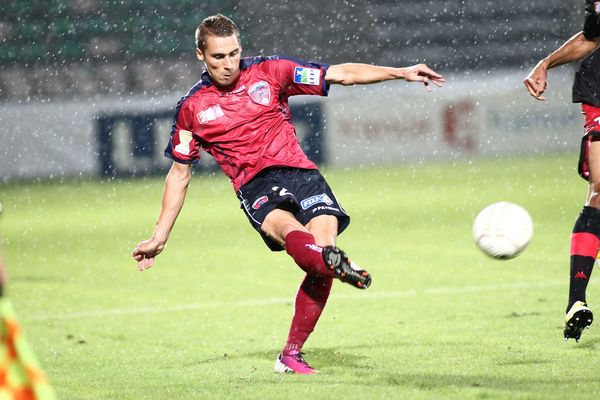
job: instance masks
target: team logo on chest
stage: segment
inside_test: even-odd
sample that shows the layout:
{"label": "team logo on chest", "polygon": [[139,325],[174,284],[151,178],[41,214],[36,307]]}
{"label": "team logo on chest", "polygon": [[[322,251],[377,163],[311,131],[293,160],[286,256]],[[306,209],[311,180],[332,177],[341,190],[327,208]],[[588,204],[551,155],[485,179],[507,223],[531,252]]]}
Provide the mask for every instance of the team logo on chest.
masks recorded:
{"label": "team logo on chest", "polygon": [[260,81],[253,84],[248,90],[248,94],[254,102],[265,106],[269,106],[271,96],[269,84],[264,81]]}

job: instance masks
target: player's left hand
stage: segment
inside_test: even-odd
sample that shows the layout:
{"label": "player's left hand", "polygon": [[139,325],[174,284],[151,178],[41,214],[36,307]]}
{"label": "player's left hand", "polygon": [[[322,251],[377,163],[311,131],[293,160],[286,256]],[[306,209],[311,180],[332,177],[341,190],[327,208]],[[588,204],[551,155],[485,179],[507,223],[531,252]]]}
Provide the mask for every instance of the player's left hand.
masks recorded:
{"label": "player's left hand", "polygon": [[132,257],[138,262],[138,270],[142,271],[149,268],[153,265],[155,257],[161,253],[165,245],[152,238],[147,240],[140,242],[136,247],[132,253]]}
{"label": "player's left hand", "polygon": [[412,82],[423,82],[423,83],[428,91],[431,91],[430,82],[432,82],[440,88],[445,82],[443,76],[429,68],[426,64],[417,64],[412,66],[404,68],[405,73],[403,78],[407,81]]}

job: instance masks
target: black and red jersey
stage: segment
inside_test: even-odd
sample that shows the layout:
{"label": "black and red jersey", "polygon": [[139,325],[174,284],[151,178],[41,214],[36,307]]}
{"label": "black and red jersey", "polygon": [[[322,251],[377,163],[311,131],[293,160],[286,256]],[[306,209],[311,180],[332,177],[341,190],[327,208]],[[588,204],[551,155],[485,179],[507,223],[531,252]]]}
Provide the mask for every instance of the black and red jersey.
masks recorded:
{"label": "black and red jersey", "polygon": [[290,96],[303,94],[327,96],[329,88],[325,81],[325,75],[329,65],[275,56],[246,58],[240,61],[240,76],[232,86],[225,89],[214,86],[207,71],[203,72],[202,79],[178,103],[170,140],[164,155],[180,163],[195,163],[200,159],[200,147],[213,156],[222,170],[231,180],[236,191],[263,169],[275,166],[285,166],[309,169],[317,169],[316,165],[308,159],[300,147],[291,118],[288,100]]}
{"label": "black and red jersey", "polygon": [[[600,49],[597,49],[589,55],[582,61],[579,69],[576,74],[573,86],[573,102],[577,102],[584,103],[600,107]],[[583,30],[584,37],[590,40],[600,37],[600,1],[586,0],[585,9],[585,18]]]}

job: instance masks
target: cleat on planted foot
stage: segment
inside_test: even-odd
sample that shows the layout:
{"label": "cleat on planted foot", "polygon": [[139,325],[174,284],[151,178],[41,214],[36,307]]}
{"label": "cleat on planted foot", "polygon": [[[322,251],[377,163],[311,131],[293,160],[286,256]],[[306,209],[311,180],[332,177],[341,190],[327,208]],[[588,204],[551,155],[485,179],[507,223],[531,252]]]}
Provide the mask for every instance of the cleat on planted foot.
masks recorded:
{"label": "cleat on planted foot", "polygon": [[571,307],[567,313],[565,319],[564,337],[565,341],[572,338],[579,342],[583,329],[589,328],[593,321],[593,312],[588,308],[587,304],[581,301],[576,301]]}
{"label": "cleat on planted foot", "polygon": [[367,289],[371,283],[371,278],[370,274],[351,261],[342,250],[334,246],[325,246],[322,253],[325,264],[334,272],[334,276],[342,281],[361,289]]}
{"label": "cleat on planted foot", "polygon": [[303,353],[297,350],[292,350],[286,355],[281,354],[277,357],[276,362],[274,368],[274,372],[279,373],[307,374],[314,374],[318,372],[318,371],[311,367],[303,358]]}

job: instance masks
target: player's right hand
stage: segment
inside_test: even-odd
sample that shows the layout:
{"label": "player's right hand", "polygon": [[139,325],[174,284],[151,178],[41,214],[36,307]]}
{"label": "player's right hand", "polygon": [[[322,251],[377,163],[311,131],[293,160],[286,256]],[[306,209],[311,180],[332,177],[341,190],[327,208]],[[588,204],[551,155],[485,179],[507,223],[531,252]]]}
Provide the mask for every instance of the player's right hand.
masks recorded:
{"label": "player's right hand", "polygon": [[523,81],[527,89],[531,96],[541,101],[545,101],[543,94],[546,89],[548,85],[547,80],[547,71],[545,67],[540,62],[528,75]]}
{"label": "player's right hand", "polygon": [[147,240],[140,242],[132,252],[132,256],[138,263],[138,270],[142,271],[149,268],[153,265],[155,257],[161,253],[164,248],[164,244],[152,238]]}

